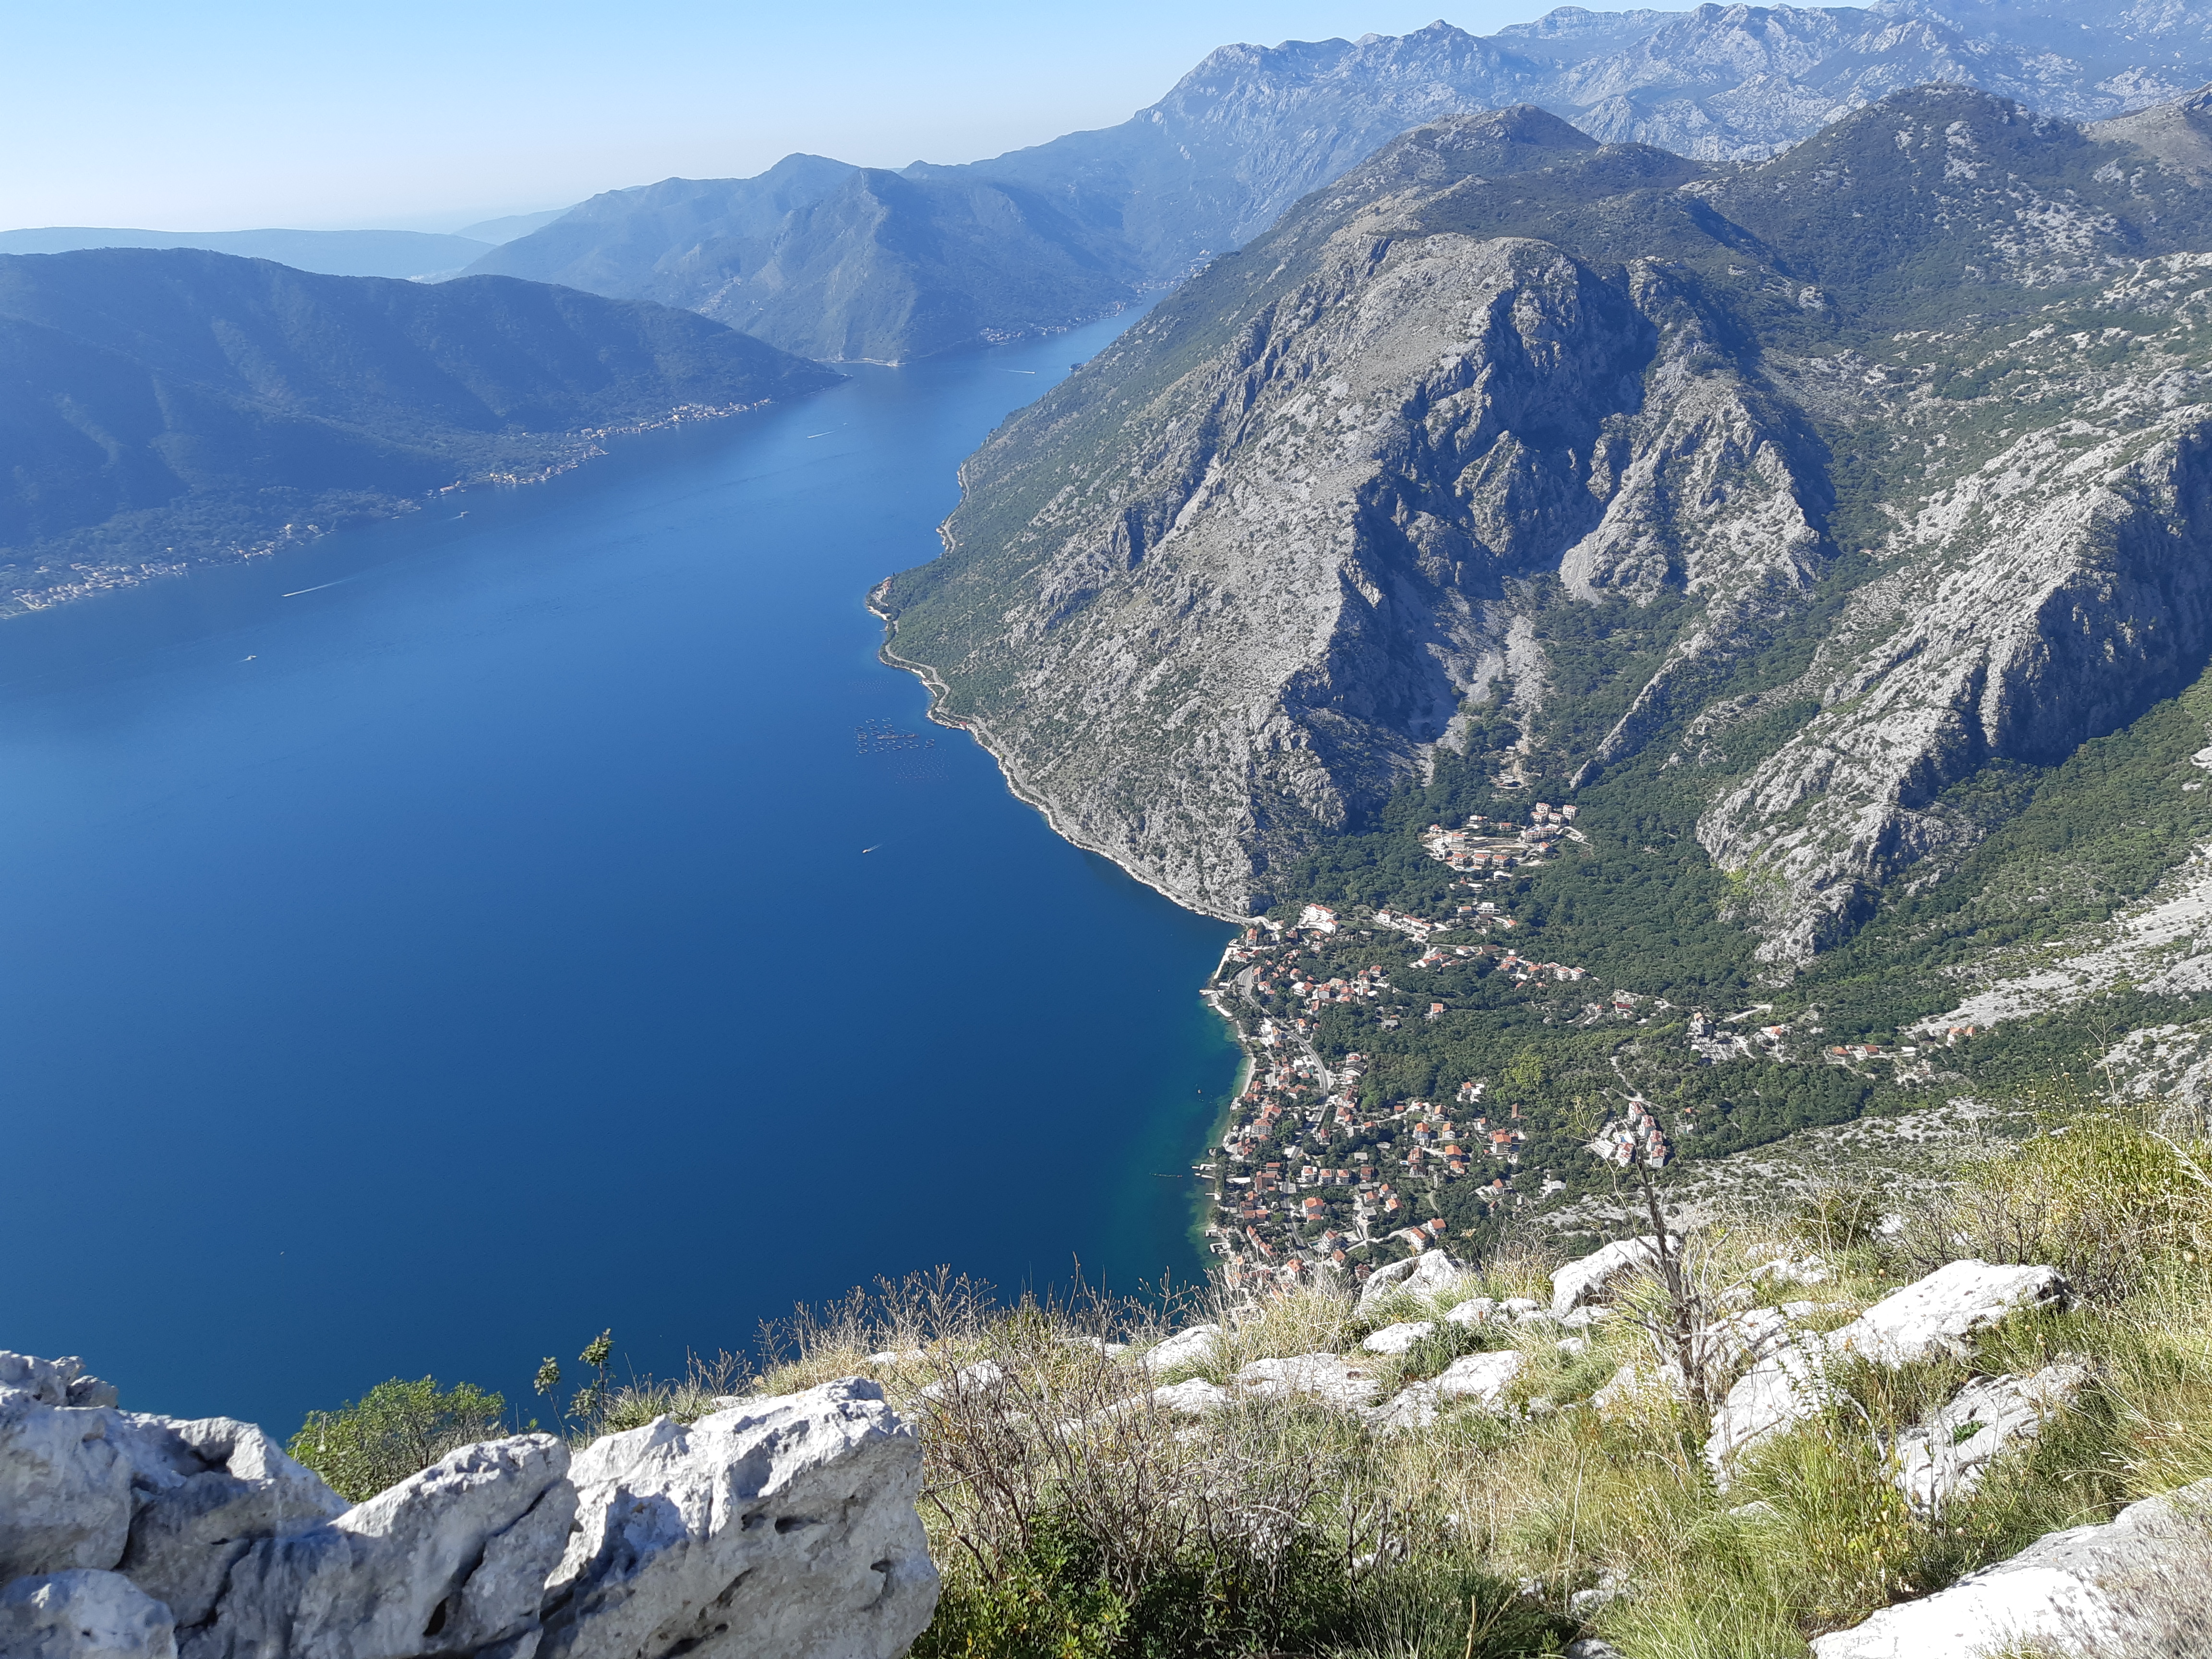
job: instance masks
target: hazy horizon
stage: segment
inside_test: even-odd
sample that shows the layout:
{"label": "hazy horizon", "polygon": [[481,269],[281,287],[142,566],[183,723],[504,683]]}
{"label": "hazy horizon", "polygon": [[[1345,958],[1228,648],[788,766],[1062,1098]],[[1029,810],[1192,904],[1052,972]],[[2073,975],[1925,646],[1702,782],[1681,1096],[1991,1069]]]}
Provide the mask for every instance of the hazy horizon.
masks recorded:
{"label": "hazy horizon", "polygon": [[[14,72],[0,122],[12,163],[0,181],[0,229],[90,227],[198,233],[277,228],[457,230],[475,222],[565,206],[604,191],[674,177],[749,177],[796,150],[880,167],[979,160],[1079,130],[1115,125],[1163,95],[1207,52],[1226,44],[1404,33],[1436,20],[1430,2],[1208,0],[1170,7],[1155,0],[1108,14],[1042,14],[993,0],[922,13],[871,1],[833,14],[661,0],[613,15],[570,3],[530,8],[501,0],[463,10],[405,0],[368,15],[330,15],[238,0],[184,14],[131,3],[19,12]],[[1473,0],[1446,20],[1482,33],[1544,14],[1544,0]],[[1632,9],[1619,0],[1593,0],[1592,10]]]}

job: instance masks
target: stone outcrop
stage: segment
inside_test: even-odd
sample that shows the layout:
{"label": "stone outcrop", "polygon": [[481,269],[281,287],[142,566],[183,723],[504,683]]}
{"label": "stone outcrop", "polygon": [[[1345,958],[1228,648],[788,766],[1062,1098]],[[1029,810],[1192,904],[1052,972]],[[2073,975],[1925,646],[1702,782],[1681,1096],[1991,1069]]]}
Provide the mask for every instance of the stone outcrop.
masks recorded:
{"label": "stone outcrop", "polygon": [[73,1569],[19,1578],[0,1589],[0,1655],[8,1659],[176,1659],[177,1651],[169,1610],[119,1573],[91,1569]]}
{"label": "stone outcrop", "polygon": [[2109,1524],[2078,1528],[2047,1535],[2014,1558],[1967,1577],[1944,1591],[1879,1612],[1857,1626],[1817,1638],[1812,1644],[1816,1659],[1984,1659],[1990,1654],[2030,1651],[2126,1656],[2132,1659],[2179,1659],[2203,1652],[2205,1632],[2212,1626],[2212,1481],[2130,1505]]}
{"label": "stone outcrop", "polygon": [[1140,1363],[1155,1375],[1185,1365],[1203,1364],[1211,1358],[1223,1338],[1222,1328],[1215,1323],[1200,1323],[1176,1333],[1144,1353]]}
{"label": "stone outcrop", "polygon": [[1940,1513],[1952,1500],[1971,1494],[1998,1457],[2038,1437],[2047,1422],[2073,1400],[2088,1375],[2086,1365],[2070,1361],[2050,1365],[2027,1377],[2002,1376],[1981,1379],[1968,1385],[1897,1440],[1897,1485],[1915,1508],[1924,1513]]}
{"label": "stone outcrop", "polygon": [[552,1577],[544,1655],[599,1659],[604,1656],[789,1656],[789,1659],[833,1659],[901,1653],[929,1621],[939,1583],[915,1504],[921,1484],[920,1441],[869,1382],[849,1379],[784,1398],[738,1401],[686,1427],[668,1419],[601,1440],[578,1456],[573,1475],[580,1502],[579,1527]]}
{"label": "stone outcrop", "polygon": [[1343,1407],[1363,1407],[1374,1401],[1381,1388],[1371,1370],[1334,1353],[1318,1352],[1304,1355],[1255,1360],[1239,1370],[1233,1379],[1237,1389],[1261,1399],[1310,1398],[1323,1403]]}
{"label": "stone outcrop", "polygon": [[[1596,1251],[1553,1271],[1550,1276],[1553,1287],[1552,1315],[1561,1319],[1579,1308],[1605,1302],[1625,1281],[1656,1273],[1659,1259],[1655,1237],[1647,1236],[1611,1242]],[[1680,1250],[1682,1241],[1670,1235],[1668,1243],[1670,1250]]]}
{"label": "stone outcrop", "polygon": [[0,1654],[9,1659],[532,1659],[538,1653],[647,1659],[766,1652],[833,1659],[886,1659],[904,1650],[933,1612],[937,1581],[914,1504],[920,1478],[920,1444],[871,1383],[856,1378],[784,1398],[737,1401],[685,1429],[669,1419],[594,1443],[571,1473],[568,1447],[550,1435],[525,1434],[461,1448],[366,1502],[349,1506],[252,1425],[224,1419],[185,1421],[127,1412],[76,1363],[0,1354]]}
{"label": "stone outcrop", "polygon": [[2064,1279],[2056,1268],[2045,1266],[1999,1266],[1970,1259],[1950,1262],[1923,1279],[1881,1299],[1828,1338],[1832,1350],[1893,1367],[1942,1356],[1966,1358],[1972,1352],[1972,1337],[2020,1311],[2065,1306],[2068,1293]]}
{"label": "stone outcrop", "polygon": [[1412,1257],[1378,1267],[1362,1285],[1356,1311],[1364,1311],[1395,1295],[1433,1296],[1451,1289],[1466,1273],[1465,1267],[1443,1249],[1431,1249]]}
{"label": "stone outcrop", "polygon": [[1966,1358],[1972,1352],[1972,1337],[2018,1312],[2065,1305],[2067,1292],[2063,1275],[2046,1266],[1995,1266],[1974,1259],[1953,1262],[1881,1299],[1853,1321],[1826,1336],[1784,1325],[1758,1329],[1756,1362],[1735,1382],[1713,1415],[1705,1456],[1723,1481],[1736,1454],[1816,1414],[1838,1397],[1831,1368],[1853,1359],[1893,1368],[1942,1358]]}
{"label": "stone outcrop", "polygon": [[1505,1409],[1507,1391],[1526,1366],[1525,1356],[1516,1349],[1460,1356],[1434,1379],[1413,1382],[1366,1414],[1370,1424],[1386,1432],[1420,1429],[1433,1425],[1445,1404],[1463,1400],[1486,1412],[1499,1413]]}

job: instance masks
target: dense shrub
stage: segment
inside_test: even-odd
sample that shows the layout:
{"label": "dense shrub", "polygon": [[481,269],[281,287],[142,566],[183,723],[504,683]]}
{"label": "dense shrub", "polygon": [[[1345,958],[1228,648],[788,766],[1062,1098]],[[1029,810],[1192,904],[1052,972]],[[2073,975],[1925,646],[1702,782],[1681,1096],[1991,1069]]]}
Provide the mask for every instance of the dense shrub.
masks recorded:
{"label": "dense shrub", "polygon": [[448,1451],[502,1434],[503,1397],[463,1382],[442,1392],[433,1376],[414,1381],[392,1379],[372,1388],[356,1402],[346,1402],[332,1412],[312,1411],[288,1448],[292,1457],[319,1474],[336,1492],[350,1501],[362,1502],[436,1462]]}

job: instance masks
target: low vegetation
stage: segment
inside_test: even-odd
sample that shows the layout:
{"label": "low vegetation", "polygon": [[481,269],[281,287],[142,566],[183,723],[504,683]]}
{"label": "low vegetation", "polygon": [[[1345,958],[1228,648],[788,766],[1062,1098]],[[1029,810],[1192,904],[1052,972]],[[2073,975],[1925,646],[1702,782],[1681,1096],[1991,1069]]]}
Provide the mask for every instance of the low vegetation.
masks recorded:
{"label": "low vegetation", "polygon": [[[765,1334],[756,1376],[726,1353],[674,1383],[607,1382],[611,1341],[585,1350],[591,1376],[565,1420],[579,1439],[667,1415],[692,1419],[732,1393],[784,1394],[853,1374],[875,1376],[924,1437],[923,1515],[945,1586],[936,1620],[914,1650],[926,1659],[1167,1659],[1168,1656],[1310,1655],[1316,1659],[1442,1659],[1552,1654],[1595,1634],[1632,1659],[1778,1659],[1888,1603],[1931,1592],[2057,1528],[2107,1518],[2127,1503],[2212,1475],[2212,1146],[2164,1109],[2086,1101],[2054,1111],[2019,1146],[1961,1162],[1946,1197],[1887,1218],[1849,1191],[1823,1189],[1712,1220],[1689,1233],[1672,1272],[1615,1292],[1609,1310],[1571,1334],[1545,1317],[1460,1323],[1443,1316],[1469,1297],[1549,1299],[1557,1247],[1532,1228],[1509,1234],[1447,1294],[1356,1303],[1329,1284],[1235,1301],[1218,1291],[1167,1306],[1089,1295],[1002,1305],[982,1286],[942,1272],[855,1293]],[[1723,1486],[1705,1456],[1711,1408],[1746,1361],[1716,1347],[1688,1390],[1662,1381],[1688,1303],[1700,1316],[1784,1304],[1806,1329],[1833,1328],[1899,1285],[1966,1257],[2061,1265],[2074,1285],[2069,1308],[2018,1316],[1982,1336],[1970,1354],[1900,1367],[1839,1364],[1832,1406],[1741,1455]],[[2027,1375],[2060,1360],[2085,1364],[2087,1382],[2034,1439],[2000,1457],[1978,1488],[1930,1514],[1909,1504],[1898,1486],[1898,1437],[1976,1376]],[[488,1430],[498,1397],[423,1382],[385,1384],[340,1412],[312,1416],[293,1449],[353,1496],[425,1462],[445,1437]],[[1513,1347],[1523,1363],[1496,1410],[1447,1401],[1431,1425],[1391,1432],[1362,1411],[1236,1386],[1252,1361],[1329,1352],[1349,1356],[1386,1398],[1472,1351]],[[1211,1353],[1152,1371],[1142,1355],[1172,1331],[1204,1319],[1224,1327]],[[1365,1354],[1363,1337],[1410,1318],[1435,1327],[1403,1354]],[[1224,1389],[1212,1410],[1179,1413],[1151,1389],[1195,1379]]]}

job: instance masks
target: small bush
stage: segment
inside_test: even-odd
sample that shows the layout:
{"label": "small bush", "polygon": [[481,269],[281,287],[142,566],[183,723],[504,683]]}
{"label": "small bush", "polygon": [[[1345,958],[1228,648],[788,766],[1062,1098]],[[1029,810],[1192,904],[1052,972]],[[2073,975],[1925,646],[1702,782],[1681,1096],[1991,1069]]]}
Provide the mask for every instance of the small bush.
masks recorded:
{"label": "small bush", "polygon": [[503,1396],[464,1382],[441,1392],[434,1376],[414,1381],[392,1379],[368,1390],[358,1402],[347,1402],[333,1412],[311,1412],[287,1449],[293,1458],[319,1474],[339,1495],[354,1503],[362,1502],[432,1464],[453,1449],[502,1434]]}
{"label": "small bush", "polygon": [[2071,1115],[2025,1140],[2012,1153],[1966,1163],[1948,1203],[1924,1210],[1905,1235],[1905,1258],[1920,1272],[1969,1254],[1996,1261],[2048,1264],[2064,1272],[2075,1294],[2105,1304],[2117,1303],[2164,1273],[2201,1266],[2212,1250],[2212,1182],[2204,1146],[2180,1143],[2156,1132],[2141,1115],[2102,1109]]}

